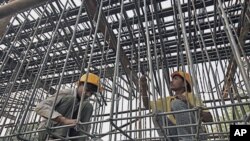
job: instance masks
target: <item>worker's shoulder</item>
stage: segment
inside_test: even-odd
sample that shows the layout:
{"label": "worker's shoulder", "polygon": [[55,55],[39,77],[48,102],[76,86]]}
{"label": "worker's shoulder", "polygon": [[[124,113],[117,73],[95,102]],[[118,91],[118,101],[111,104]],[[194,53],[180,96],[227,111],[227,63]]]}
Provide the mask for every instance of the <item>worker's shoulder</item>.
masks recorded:
{"label": "worker's shoulder", "polygon": [[59,90],[59,94],[61,95],[64,94],[69,95],[73,95],[75,93],[75,89],[71,88],[66,88],[68,89],[63,89]]}
{"label": "worker's shoulder", "polygon": [[[58,93],[58,96],[70,96],[68,97],[73,96],[74,96],[75,92],[75,89],[71,88],[66,88],[68,89],[60,89]],[[55,93],[51,96],[54,97],[56,96],[56,93]]]}
{"label": "worker's shoulder", "polygon": [[191,92],[184,92],[183,95],[185,95],[189,97],[197,97]]}
{"label": "worker's shoulder", "polygon": [[168,101],[166,102],[170,101],[176,97],[174,96],[168,96],[160,98],[159,99],[158,97],[157,102],[166,101]]}

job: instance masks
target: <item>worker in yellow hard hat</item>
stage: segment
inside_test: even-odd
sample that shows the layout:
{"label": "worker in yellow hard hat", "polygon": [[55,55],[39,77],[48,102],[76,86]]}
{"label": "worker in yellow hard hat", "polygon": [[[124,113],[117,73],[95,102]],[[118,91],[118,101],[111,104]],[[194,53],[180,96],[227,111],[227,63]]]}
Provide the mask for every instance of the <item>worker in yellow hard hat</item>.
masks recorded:
{"label": "worker in yellow hard hat", "polygon": [[[52,120],[53,127],[57,126],[70,125],[76,125],[78,111],[81,110],[80,118],[80,122],[89,122],[93,112],[93,107],[88,98],[97,92],[102,90],[100,83],[100,77],[92,73],[88,73],[83,75],[77,83],[77,87],[73,89],[68,89],[60,90],[58,94],[58,98],[55,100],[55,94],[40,103],[36,106],[35,111],[36,113],[44,118],[39,127],[39,129],[44,129],[46,125],[47,119],[50,117],[52,111],[51,121]],[[47,131],[39,132],[39,141],[43,141],[47,139],[45,138],[52,139],[57,139],[58,136],[65,137],[68,135],[69,137],[76,136],[81,136],[81,138],[73,139],[69,139],[72,141],[82,141],[87,140],[86,134],[83,134],[80,130],[76,131],[74,127],[70,128],[64,128],[54,129],[50,131],[54,134],[52,135],[48,135]],[[80,125],[83,131],[89,132],[91,126],[87,125]],[[83,102],[81,108],[79,107],[80,105],[81,98],[83,98]],[[53,109],[53,102],[55,102],[55,106]],[[83,86],[86,82],[86,87]]]}
{"label": "worker in yellow hard hat", "polygon": [[[159,128],[159,125],[164,126],[174,126],[179,127],[177,126],[184,125],[197,124],[199,120],[198,121],[193,110],[191,113],[188,109],[199,107],[204,107],[202,103],[192,92],[192,83],[190,74],[182,71],[177,71],[171,74],[172,80],[170,84],[170,89],[174,92],[174,96],[170,96],[154,101],[149,101],[149,98],[147,94],[147,80],[145,76],[140,77],[140,89],[141,87],[140,93],[142,97],[143,103],[146,109],[152,109],[154,113],[159,113],[168,112],[188,110],[185,112],[165,115],[161,114],[155,117],[153,121],[155,126]],[[196,131],[197,127],[195,126],[188,126],[186,127],[172,128],[161,130],[157,130],[159,136],[164,136],[164,134],[168,136],[170,140],[174,141],[183,140],[195,140]],[[211,113],[207,110],[201,110],[200,117],[203,122],[212,122],[213,120]],[[199,137],[202,140],[206,140],[206,136],[203,135]],[[199,130],[200,133],[204,133],[204,131],[201,127]],[[175,136],[177,137],[170,137]]]}

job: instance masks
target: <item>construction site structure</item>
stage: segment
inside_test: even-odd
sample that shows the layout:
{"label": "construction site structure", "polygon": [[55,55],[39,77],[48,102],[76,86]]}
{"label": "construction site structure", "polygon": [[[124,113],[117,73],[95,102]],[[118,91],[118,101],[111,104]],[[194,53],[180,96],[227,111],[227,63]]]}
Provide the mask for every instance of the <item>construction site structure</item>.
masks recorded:
{"label": "construction site structure", "polygon": [[[146,76],[151,101],[174,95],[170,89],[171,73],[178,70],[188,72],[192,75],[193,93],[204,102],[204,106],[211,112],[214,121],[203,123],[198,115],[195,126],[204,126],[208,140],[229,140],[230,130],[230,125],[248,125],[250,120],[250,31],[250,0],[80,0],[0,0],[0,132],[0,141],[13,141],[17,140],[32,141],[37,140],[38,132],[55,129],[64,127],[51,127],[41,130],[38,127],[42,117],[36,114],[34,109],[38,103],[63,89],[71,89],[76,87],[76,83],[83,74],[90,72],[100,76],[104,91],[96,93],[90,100],[94,107],[94,111],[90,122],[77,124],[89,125],[92,129],[85,135],[91,140],[115,141],[122,140],[168,140],[169,136],[166,134],[162,136],[156,131],[173,128],[165,125],[155,126],[151,120],[159,115],[155,112],[144,108],[140,94],[139,80],[142,75]],[[61,137],[61,140],[70,140],[70,137]],[[190,109],[197,113],[201,108]],[[199,132],[190,135],[198,138]],[[164,115],[174,114],[165,111]]]}

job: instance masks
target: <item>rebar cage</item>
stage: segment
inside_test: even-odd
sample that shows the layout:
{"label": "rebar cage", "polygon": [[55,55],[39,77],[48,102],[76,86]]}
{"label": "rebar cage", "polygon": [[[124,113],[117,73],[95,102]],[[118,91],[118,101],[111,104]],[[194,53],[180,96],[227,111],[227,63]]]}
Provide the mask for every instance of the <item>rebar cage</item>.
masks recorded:
{"label": "rebar cage", "polygon": [[[192,74],[193,93],[203,101],[208,110],[212,113],[214,122],[202,123],[198,117],[196,126],[203,125],[206,129],[209,140],[229,140],[229,124],[249,124],[250,69],[249,65],[250,47],[249,33],[250,25],[250,3],[246,0],[118,0],[55,0],[51,1],[37,0],[43,2],[25,9],[18,9],[14,3],[20,0],[9,1],[1,1],[0,9],[12,3],[13,8],[20,11],[16,14],[0,15],[0,64],[0,80],[1,112],[0,125],[1,135],[0,140],[8,141],[17,140],[36,140],[39,132],[38,126],[41,117],[34,112],[34,107],[47,97],[62,89],[75,87],[76,82],[82,74],[91,72],[101,76],[101,83],[105,90],[91,97],[91,102],[94,106],[94,113],[90,122],[81,124],[89,124],[91,128],[90,133],[85,135],[94,140],[166,140],[168,135],[159,136],[156,130],[171,128],[167,126],[155,127],[152,121],[158,114],[143,107],[139,92],[139,77],[146,75],[151,101],[168,96],[173,95],[169,87],[171,79],[170,74],[177,70],[183,70]],[[24,4],[29,5],[30,0],[23,0]],[[192,109],[197,112],[199,108]]]}

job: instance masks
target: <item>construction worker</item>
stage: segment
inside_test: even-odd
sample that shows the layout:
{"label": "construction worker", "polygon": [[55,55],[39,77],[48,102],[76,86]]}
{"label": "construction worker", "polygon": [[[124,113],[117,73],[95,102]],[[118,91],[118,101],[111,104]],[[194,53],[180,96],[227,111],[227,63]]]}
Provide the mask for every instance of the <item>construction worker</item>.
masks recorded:
{"label": "construction worker", "polygon": [[[43,120],[39,126],[39,129],[45,129],[48,119],[52,111],[51,122],[52,120],[52,126],[75,125],[77,121],[77,117],[78,111],[81,110],[80,121],[82,122],[86,122],[90,121],[91,115],[92,117],[93,107],[88,98],[98,91],[101,91],[100,78],[96,75],[92,73],[88,73],[83,75],[77,83],[77,89],[67,90],[69,89],[59,91],[58,97],[55,101],[55,95],[52,96],[43,101],[36,106],[35,111],[38,115],[42,116],[46,120]],[[86,135],[80,131],[76,131],[74,127],[68,127],[66,128],[62,128],[50,130],[54,135],[48,135],[47,131],[39,132],[39,141],[44,141],[47,139],[56,139],[56,136],[66,137],[68,135],[69,137],[76,136],[81,136]],[[80,128],[86,132],[89,132],[91,126],[84,125],[81,125]],[[76,139],[71,139],[71,141],[83,141],[87,139],[87,137],[84,137]],[[84,98],[81,109],[79,109],[80,102],[82,95]],[[55,102],[55,108],[53,110],[52,107],[54,100]],[[86,87],[84,89],[84,83],[86,83]]]}
{"label": "construction worker", "polygon": [[[185,112],[167,115],[157,115],[157,113],[176,111],[185,110],[190,109],[196,107],[201,107],[200,103],[203,103],[199,99],[192,94],[191,75],[182,71],[177,71],[171,74],[172,80],[170,84],[170,89],[174,92],[174,96],[170,96],[154,101],[149,102],[149,98],[147,94],[147,80],[145,76],[140,77],[140,89],[141,87],[140,93],[142,97],[143,103],[146,109],[152,109],[157,116],[153,118],[153,122],[156,127],[167,125],[170,126],[176,126],[176,128],[170,128],[167,130],[157,130],[159,136],[164,136],[164,134],[168,136],[177,136],[168,138],[173,141],[183,140],[184,141],[190,140],[191,141],[195,140],[194,136],[192,137],[191,135],[187,136],[184,134],[196,134],[196,126],[191,127],[191,125],[186,124],[194,124],[198,122],[195,116],[194,112]],[[212,122],[213,120],[211,113],[207,110],[201,110],[200,117],[203,122]],[[206,136],[200,136],[199,140],[206,140]],[[203,129],[199,128],[200,133],[204,133]],[[187,125],[187,127],[182,126],[177,128],[178,125]],[[179,136],[183,134],[184,136]]]}

